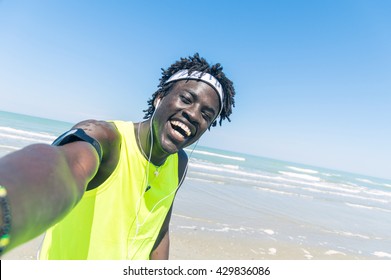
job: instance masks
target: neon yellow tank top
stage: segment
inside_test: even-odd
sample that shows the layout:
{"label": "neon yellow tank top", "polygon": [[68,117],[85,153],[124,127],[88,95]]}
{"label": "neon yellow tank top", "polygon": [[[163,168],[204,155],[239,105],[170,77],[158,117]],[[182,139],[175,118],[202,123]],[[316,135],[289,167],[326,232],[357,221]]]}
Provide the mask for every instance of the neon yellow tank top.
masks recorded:
{"label": "neon yellow tank top", "polygon": [[[178,158],[177,154],[169,156],[163,165],[159,167],[158,175],[154,174],[157,168],[145,159],[139,151],[134,133],[133,122],[114,121],[116,126],[122,137],[120,157],[117,167],[107,180],[97,188],[86,192],[79,204],[61,221],[46,232],[39,259],[66,259],[70,260],[99,259],[111,260],[120,259],[148,259],[159,233],[165,218],[172,204],[178,185]],[[146,170],[149,166],[148,185],[146,181]]]}

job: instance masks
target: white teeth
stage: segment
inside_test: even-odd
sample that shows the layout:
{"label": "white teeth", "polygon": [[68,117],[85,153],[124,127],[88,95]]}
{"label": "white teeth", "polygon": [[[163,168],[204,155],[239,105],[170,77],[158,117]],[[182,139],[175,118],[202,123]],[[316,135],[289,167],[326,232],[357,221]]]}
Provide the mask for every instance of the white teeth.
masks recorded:
{"label": "white teeth", "polygon": [[191,134],[191,132],[188,126],[183,123],[179,121],[171,121],[171,123],[172,125],[180,127],[186,134],[186,135],[188,138]]}

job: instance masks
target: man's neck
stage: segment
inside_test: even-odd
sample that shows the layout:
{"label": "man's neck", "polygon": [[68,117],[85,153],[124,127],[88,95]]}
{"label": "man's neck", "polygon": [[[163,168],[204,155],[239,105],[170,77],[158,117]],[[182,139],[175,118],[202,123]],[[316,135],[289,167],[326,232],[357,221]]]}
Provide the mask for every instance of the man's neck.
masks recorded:
{"label": "man's neck", "polygon": [[[136,131],[138,146],[141,152],[144,156],[149,161],[156,166],[160,166],[163,165],[169,155],[160,149],[159,145],[155,137],[152,140],[151,137],[150,120],[141,122],[136,126]],[[152,151],[150,150],[152,145]]]}

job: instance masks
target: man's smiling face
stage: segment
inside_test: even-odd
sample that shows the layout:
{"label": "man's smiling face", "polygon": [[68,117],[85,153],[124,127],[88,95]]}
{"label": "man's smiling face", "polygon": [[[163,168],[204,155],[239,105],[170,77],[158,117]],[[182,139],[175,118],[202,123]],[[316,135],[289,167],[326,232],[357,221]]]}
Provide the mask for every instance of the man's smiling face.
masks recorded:
{"label": "man's smiling face", "polygon": [[160,150],[166,153],[171,154],[196,142],[209,127],[216,118],[220,108],[220,103],[218,95],[214,89],[209,85],[201,81],[189,80],[182,80],[175,83],[168,94],[160,100],[159,105],[156,109],[155,115],[153,121],[153,133],[157,141],[156,145],[160,146]]}

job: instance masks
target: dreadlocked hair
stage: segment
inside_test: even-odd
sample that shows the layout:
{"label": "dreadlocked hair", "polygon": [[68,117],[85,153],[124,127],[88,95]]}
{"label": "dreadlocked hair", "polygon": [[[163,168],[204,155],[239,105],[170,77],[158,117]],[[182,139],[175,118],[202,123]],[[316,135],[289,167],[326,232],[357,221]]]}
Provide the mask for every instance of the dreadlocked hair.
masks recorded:
{"label": "dreadlocked hair", "polygon": [[175,82],[171,83],[165,84],[168,79],[174,74],[181,70],[188,69],[190,75],[194,71],[198,71],[203,73],[208,73],[217,79],[220,83],[224,92],[223,103],[219,121],[218,118],[210,125],[214,127],[219,122],[220,127],[224,119],[231,121],[229,117],[232,113],[232,109],[235,105],[234,98],[235,94],[235,90],[233,86],[233,82],[227,78],[223,72],[223,67],[218,63],[211,66],[204,58],[200,57],[198,53],[195,53],[194,55],[187,58],[181,58],[165,70],[162,67],[162,76],[160,79],[160,83],[157,90],[148,101],[149,108],[143,111],[145,114],[144,119],[150,118],[153,114],[155,110],[154,101],[157,97],[163,97],[167,95]]}

